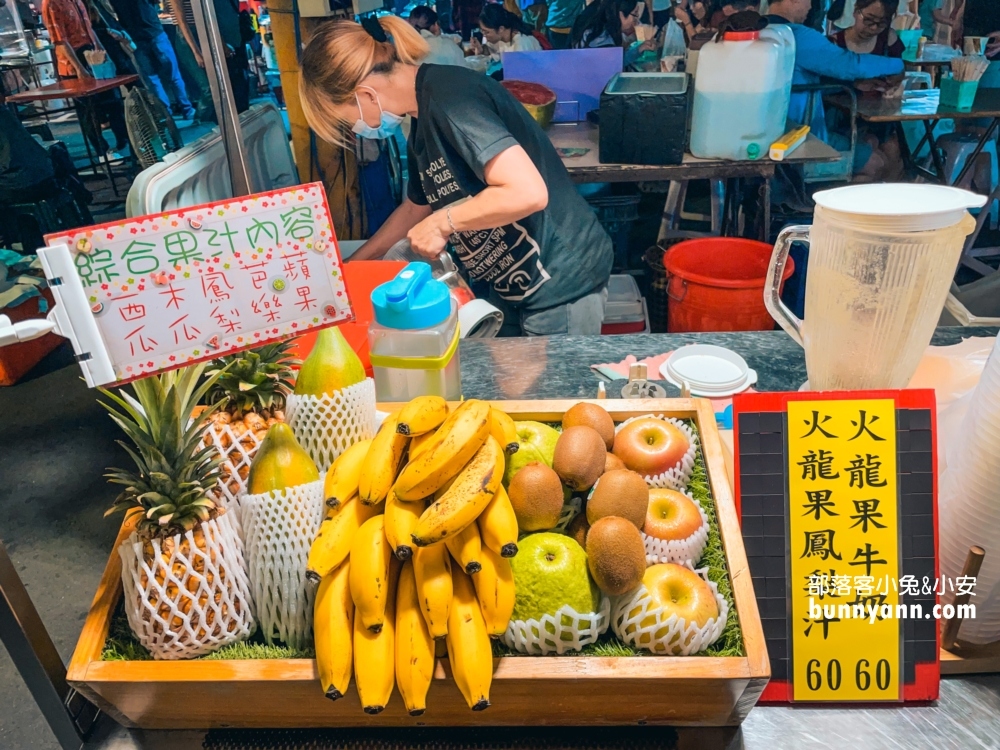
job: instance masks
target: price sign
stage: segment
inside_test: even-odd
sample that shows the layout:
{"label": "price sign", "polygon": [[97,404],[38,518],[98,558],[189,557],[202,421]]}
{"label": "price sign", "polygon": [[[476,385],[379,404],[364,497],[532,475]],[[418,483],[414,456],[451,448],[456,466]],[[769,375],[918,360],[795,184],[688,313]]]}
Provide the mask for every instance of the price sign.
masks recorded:
{"label": "price sign", "polygon": [[788,404],[788,471],[791,604],[794,700],[817,701],[898,701],[900,697],[900,625],[896,618],[899,574],[895,405],[891,399],[832,401],[797,401]]}
{"label": "price sign", "polygon": [[734,480],[744,545],[770,659],[771,679],[762,695],[761,702],[917,702],[937,699],[940,680],[938,598],[946,582],[938,577],[937,558],[935,412],[934,392],[927,389],[894,391],[742,394],[734,398]]}
{"label": "price sign", "polygon": [[307,185],[47,236],[48,247],[39,252],[56,295],[58,332],[71,338],[91,385],[129,380],[297,335],[353,318],[325,193],[321,183]]}

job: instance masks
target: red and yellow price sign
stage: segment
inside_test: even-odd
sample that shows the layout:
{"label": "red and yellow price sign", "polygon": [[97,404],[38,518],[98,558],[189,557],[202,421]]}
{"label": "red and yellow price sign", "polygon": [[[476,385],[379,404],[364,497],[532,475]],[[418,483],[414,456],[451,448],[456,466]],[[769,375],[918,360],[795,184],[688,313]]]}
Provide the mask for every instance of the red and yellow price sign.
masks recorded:
{"label": "red and yellow price sign", "polygon": [[793,401],[788,403],[789,522],[793,689],[794,701],[898,701],[901,697],[901,649],[900,624],[894,617],[899,599],[896,582],[900,571],[895,412],[893,400]]}

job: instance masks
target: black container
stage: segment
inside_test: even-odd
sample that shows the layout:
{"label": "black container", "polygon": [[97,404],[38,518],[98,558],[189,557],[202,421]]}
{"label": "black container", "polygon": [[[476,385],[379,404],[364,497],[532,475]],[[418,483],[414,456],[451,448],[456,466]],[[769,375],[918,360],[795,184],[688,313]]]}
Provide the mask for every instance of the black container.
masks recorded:
{"label": "black container", "polygon": [[686,73],[619,73],[612,78],[601,95],[599,121],[599,159],[601,163],[615,163],[645,165],[676,165],[681,163],[685,151],[688,105],[687,87],[688,78]]}

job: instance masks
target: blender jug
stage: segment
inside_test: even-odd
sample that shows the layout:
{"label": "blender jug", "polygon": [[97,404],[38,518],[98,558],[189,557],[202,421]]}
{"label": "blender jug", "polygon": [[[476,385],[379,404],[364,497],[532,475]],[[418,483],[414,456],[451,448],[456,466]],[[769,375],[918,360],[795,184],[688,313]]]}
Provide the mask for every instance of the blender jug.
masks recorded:
{"label": "blender jug", "polygon": [[[893,389],[907,387],[934,332],[967,236],[976,225],[967,208],[984,206],[985,198],[963,190],[942,186],[907,184],[871,184],[846,187],[815,193],[814,225],[788,227],[779,234],[770,263],[764,302],[771,315],[804,349],[810,390]],[[805,321],[799,319],[780,301],[779,287],[792,242],[805,242],[810,245],[805,298]]]}

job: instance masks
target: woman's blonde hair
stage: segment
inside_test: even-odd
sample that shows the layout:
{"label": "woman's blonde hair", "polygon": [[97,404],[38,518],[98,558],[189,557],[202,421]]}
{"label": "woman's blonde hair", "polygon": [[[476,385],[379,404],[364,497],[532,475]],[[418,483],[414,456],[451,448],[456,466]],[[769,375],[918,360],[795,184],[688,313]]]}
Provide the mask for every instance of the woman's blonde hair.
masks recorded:
{"label": "woman's blonde hair", "polygon": [[386,15],[378,18],[378,23],[391,41],[379,42],[360,24],[352,21],[336,21],[320,27],[310,40],[301,57],[299,88],[300,100],[307,123],[323,139],[332,143],[343,143],[352,138],[347,135],[353,123],[337,117],[334,107],[353,101],[357,87],[372,73],[388,74],[398,64],[417,65],[429,52],[429,46],[420,34],[405,20],[396,16]]}

